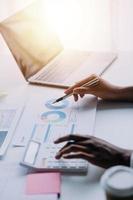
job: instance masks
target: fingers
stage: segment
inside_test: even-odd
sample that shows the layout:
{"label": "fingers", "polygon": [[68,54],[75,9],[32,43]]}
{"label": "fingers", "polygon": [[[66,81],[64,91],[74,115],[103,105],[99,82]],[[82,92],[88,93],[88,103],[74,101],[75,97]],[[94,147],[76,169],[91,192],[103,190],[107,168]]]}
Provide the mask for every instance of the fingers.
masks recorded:
{"label": "fingers", "polygon": [[63,158],[68,159],[84,159],[88,161],[92,160],[92,158],[93,160],[95,156],[94,155],[83,152],[77,152],[79,153],[71,154],[67,154],[63,155]]}
{"label": "fingers", "polygon": [[82,99],[84,96],[84,94],[79,94]]}
{"label": "fingers", "polygon": [[89,88],[85,87],[78,87],[73,90],[74,95],[80,94],[79,95],[83,96],[88,93]]}
{"label": "fingers", "polygon": [[73,152],[78,152],[80,151],[88,153],[92,153],[94,149],[94,146],[93,141],[89,140],[83,140],[85,141],[75,142],[69,142],[62,147],[59,151],[56,156],[57,159],[60,159],[63,155]]}
{"label": "fingers", "polygon": [[58,139],[53,143],[57,144],[63,142],[74,140],[75,141],[82,141],[90,139],[89,138],[89,136],[73,135],[74,134],[70,135],[67,135]]}
{"label": "fingers", "polygon": [[[75,102],[77,102],[79,98],[78,95],[78,94],[73,94],[73,95]],[[84,94],[80,94],[79,95],[82,99],[84,96]]]}
{"label": "fingers", "polygon": [[84,79],[77,83],[73,86],[69,88],[64,92],[67,94],[69,94],[73,92],[73,89],[79,87],[88,82],[94,79],[95,78],[97,78],[97,75],[94,75],[94,74]]}
{"label": "fingers", "polygon": [[78,101],[78,95],[77,94],[73,94],[75,102],[76,101]]}
{"label": "fingers", "polygon": [[56,156],[56,159],[60,159],[63,155],[68,154],[72,152],[81,152],[79,151],[83,152],[87,152],[87,148],[83,146],[76,144],[72,144],[70,145],[63,148],[61,148],[63,149],[59,151]]}

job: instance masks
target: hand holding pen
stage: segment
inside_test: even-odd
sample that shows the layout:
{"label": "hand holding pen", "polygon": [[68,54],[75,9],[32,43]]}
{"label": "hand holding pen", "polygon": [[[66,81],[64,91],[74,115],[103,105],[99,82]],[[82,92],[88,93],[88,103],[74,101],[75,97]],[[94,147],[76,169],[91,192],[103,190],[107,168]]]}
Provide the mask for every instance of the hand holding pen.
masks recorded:
{"label": "hand holding pen", "polygon": [[99,77],[95,75],[92,75],[88,77],[77,83],[73,86],[69,88],[64,92],[67,94],[57,99],[55,99],[57,100],[53,102],[53,104],[61,101],[73,95],[76,102],[78,99],[78,95],[80,95],[80,97],[83,97],[85,94],[82,93],[86,91],[84,90],[88,90],[88,88],[93,87],[97,85],[99,81]]}
{"label": "hand holding pen", "polygon": [[121,87],[114,85],[113,85],[100,77],[96,75],[92,75],[88,77],[87,78],[82,80],[66,90],[65,93],[66,95],[62,96],[64,97],[61,97],[54,102],[52,103],[55,103],[67,98],[73,95],[75,101],[78,101],[79,97],[83,98],[85,94],[91,94],[102,99],[107,100],[121,100]]}

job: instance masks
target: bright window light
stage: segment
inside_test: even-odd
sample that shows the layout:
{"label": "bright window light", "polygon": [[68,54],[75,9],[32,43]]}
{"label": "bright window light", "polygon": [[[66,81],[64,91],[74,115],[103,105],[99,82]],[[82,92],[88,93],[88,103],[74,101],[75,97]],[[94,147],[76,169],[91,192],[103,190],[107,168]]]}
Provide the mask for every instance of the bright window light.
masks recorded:
{"label": "bright window light", "polygon": [[68,46],[75,41],[76,41],[76,37],[80,31],[80,29],[82,22],[82,10],[80,7],[79,3],[75,0],[46,0],[44,1],[42,0],[42,11],[50,24],[52,26],[59,36],[64,46]]}

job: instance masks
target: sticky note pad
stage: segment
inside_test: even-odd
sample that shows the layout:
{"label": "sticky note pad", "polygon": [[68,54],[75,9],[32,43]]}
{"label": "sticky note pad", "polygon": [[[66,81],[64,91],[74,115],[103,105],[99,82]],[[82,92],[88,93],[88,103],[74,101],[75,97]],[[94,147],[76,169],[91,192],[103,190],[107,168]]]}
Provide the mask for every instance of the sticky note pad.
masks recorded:
{"label": "sticky note pad", "polygon": [[60,181],[61,179],[60,173],[38,173],[34,174],[31,174],[27,176],[26,190],[26,194],[29,195],[33,195],[50,194],[56,194],[60,195],[61,187]]}

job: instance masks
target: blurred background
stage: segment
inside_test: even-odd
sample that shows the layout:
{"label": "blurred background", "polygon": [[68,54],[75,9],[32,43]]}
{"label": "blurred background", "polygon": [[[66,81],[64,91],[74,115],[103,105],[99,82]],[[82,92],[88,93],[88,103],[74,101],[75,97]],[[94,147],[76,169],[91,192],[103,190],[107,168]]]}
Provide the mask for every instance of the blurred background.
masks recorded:
{"label": "blurred background", "polygon": [[[133,51],[133,0],[37,0],[40,1],[45,2],[44,5],[50,23],[56,30],[59,35],[62,42],[66,48],[75,48],[94,51],[108,51],[112,50],[115,51]],[[1,21],[30,4],[34,0],[0,0],[0,21]],[[42,13],[44,9],[41,5]]]}

